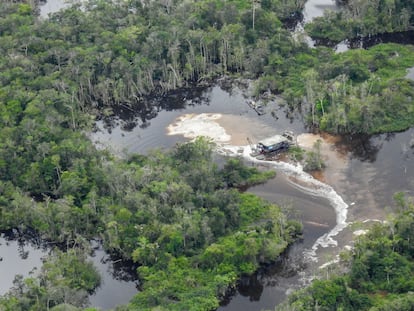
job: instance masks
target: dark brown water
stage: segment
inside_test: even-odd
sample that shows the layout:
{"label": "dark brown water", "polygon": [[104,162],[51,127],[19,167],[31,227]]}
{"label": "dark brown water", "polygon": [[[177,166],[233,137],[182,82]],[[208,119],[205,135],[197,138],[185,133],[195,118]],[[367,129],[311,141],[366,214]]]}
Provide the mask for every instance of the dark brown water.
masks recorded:
{"label": "dark brown water", "polygon": [[0,296],[6,293],[12,285],[15,277],[18,274],[28,277],[34,268],[40,268],[42,264],[42,257],[47,256],[48,250],[26,242],[16,239],[12,232],[0,233],[0,254],[1,258],[0,265],[0,273],[1,277],[0,288]]}
{"label": "dark brown water", "polygon": [[[333,141],[330,146],[334,153],[338,154],[339,162],[331,161],[325,176],[318,176],[332,187],[321,192],[314,191],[317,186],[307,184],[307,176],[302,176],[299,169],[298,178],[306,181],[298,182],[291,179],[294,169],[282,167],[276,168],[279,172],[278,176],[264,185],[255,187],[249,190],[264,198],[290,209],[292,214],[304,222],[304,240],[296,244],[281,261],[274,265],[262,270],[252,277],[241,280],[239,286],[232,296],[225,300],[219,310],[253,310],[272,309],[286,297],[286,293],[293,289],[303,286],[304,282],[318,270],[319,265],[333,259],[336,254],[347,245],[352,244],[352,230],[347,228],[330,237],[338,245],[319,243],[314,254],[318,262],[304,260],[317,242],[334,228],[338,220],[338,212],[334,210],[336,200],[342,199],[348,211],[346,222],[358,221],[362,222],[377,219],[383,220],[393,207],[392,195],[399,190],[413,195],[414,168],[413,164],[414,150],[414,129],[400,133],[370,137],[349,137]],[[125,147],[134,152],[145,152],[149,149],[157,147],[169,148],[185,138],[164,135],[167,127],[175,118],[184,114],[219,113],[226,116],[218,122],[233,134],[238,125],[238,133],[255,136],[281,132],[285,129],[291,129],[298,133],[305,132],[300,116],[289,119],[290,114],[277,107],[277,102],[270,102],[266,108],[268,113],[263,116],[259,116],[247,106],[245,97],[242,91],[236,88],[230,93],[217,86],[202,91],[201,101],[184,100],[186,106],[173,110],[159,112],[148,127],[131,129],[127,132],[121,130],[124,121],[118,120],[111,134],[104,129],[96,135],[102,142],[110,141],[117,151]],[[170,98],[163,98],[167,103],[175,100]],[[267,126],[257,127],[257,121]],[[268,165],[261,162],[254,165]]]}
{"label": "dark brown water", "polygon": [[368,37],[360,37],[338,43],[336,42],[324,39],[317,39],[313,40],[314,46],[326,46],[334,48],[338,52],[343,52],[349,49],[356,49],[360,48],[367,49],[375,45],[382,43],[412,44],[414,44],[414,31],[409,31],[391,33],[387,33],[375,35]]}
{"label": "dark brown water", "polygon": [[[350,150],[349,152],[350,162],[346,180],[340,182],[348,190],[344,196],[350,201],[355,202],[354,213],[355,217],[359,218],[363,215],[366,214],[361,206],[368,204],[378,206],[378,215],[383,211],[388,212],[392,209],[393,203],[392,197],[395,192],[400,191],[405,192],[409,195],[414,195],[414,128],[400,133],[386,134],[369,137],[354,137],[350,138],[345,142]],[[365,216],[374,218],[376,216],[371,214]]]}
{"label": "dark brown water", "polygon": [[[346,228],[331,236],[326,236],[341,221],[337,210],[337,201],[342,199],[344,205],[338,204],[348,210],[346,222],[385,218],[392,209],[392,196],[397,190],[413,194],[414,184],[414,129],[401,133],[368,137],[349,137],[342,140],[331,141],[329,146],[338,157],[335,161],[330,161],[325,175],[318,176],[326,183],[326,188],[297,168],[258,162],[254,164],[278,170],[277,177],[265,184],[248,190],[288,209],[293,217],[300,219],[304,225],[304,240],[295,244],[276,264],[265,268],[249,278],[242,279],[236,291],[223,304],[219,310],[252,310],[272,309],[286,297],[286,293],[303,285],[317,270],[319,265],[332,259],[344,246],[352,243],[352,231]],[[246,149],[247,141],[243,142],[243,136],[258,137],[289,129],[298,134],[306,131],[300,115],[294,115],[278,106],[278,99],[269,101],[265,108],[267,114],[260,116],[247,105],[245,93],[240,88],[223,86],[218,85],[198,91],[194,99],[178,94],[160,99],[160,108],[169,106],[169,110],[161,108],[153,116],[142,121],[139,114],[120,114],[100,121],[97,132],[91,138],[111,147],[117,152],[123,151],[145,153],[154,148],[169,148],[179,141],[186,141],[184,137],[167,135],[167,126],[175,122],[176,118],[185,114],[218,113],[224,116],[218,122],[232,134],[239,135],[240,144]],[[127,302],[137,292],[135,282],[128,278],[119,278],[111,261],[100,249],[94,259],[104,278],[104,287],[92,299],[93,305],[105,309]],[[19,252],[16,242],[2,243],[0,250],[4,260],[0,264],[11,276],[2,278],[3,292],[11,286],[12,275],[16,273],[28,273],[33,266],[39,266],[43,251],[24,245],[24,251],[30,251],[26,259],[18,259]],[[330,239],[338,245],[329,243]],[[6,255],[15,258],[9,260]],[[314,262],[308,258],[319,260]]]}
{"label": "dark brown water", "polygon": [[354,49],[361,48],[366,49],[380,43],[414,44],[414,32],[413,30],[401,32],[387,33],[366,37],[360,37],[338,43],[329,40],[321,39],[312,39],[304,33],[303,26],[307,23],[311,22],[314,18],[323,16],[323,15],[326,10],[335,11],[341,10],[336,0],[308,0],[305,5],[303,12],[303,18],[297,21],[297,25],[295,31],[299,34],[300,32],[310,47],[323,46],[332,47],[337,52],[344,52],[350,49]]}
{"label": "dark brown water", "polygon": [[117,258],[113,258],[103,250],[101,245],[95,243],[93,253],[90,258],[101,275],[102,279],[102,284],[89,299],[91,305],[102,310],[114,309],[118,305],[127,303],[138,291],[138,283],[136,271],[136,267],[130,263],[123,262]]}
{"label": "dark brown water", "polygon": [[276,204],[284,206],[288,208],[292,216],[302,221],[304,226],[303,236],[303,240],[296,243],[288,250],[286,255],[273,265],[267,267],[250,277],[241,280],[233,296],[226,300],[218,310],[224,311],[243,310],[262,310],[266,309],[273,310],[276,305],[280,303],[286,298],[286,294],[292,290],[297,289],[303,286],[309,276],[305,271],[310,270],[313,263],[304,258],[304,252],[311,249],[317,239],[325,234],[335,226],[335,213],[328,200],[320,197],[310,195],[294,187],[286,181],[287,177],[283,174],[279,173],[275,179],[270,181],[264,185],[253,187],[250,191]]}
{"label": "dark brown water", "polygon": [[[353,233],[348,227],[331,237],[337,244],[324,247],[320,243],[313,254],[319,263],[304,260],[320,238],[326,236],[337,225],[338,215],[333,197],[342,199],[347,208],[347,222],[383,219],[393,209],[392,195],[399,190],[413,196],[414,184],[414,130],[409,130],[401,133],[371,137],[347,137],[340,143],[333,144],[332,148],[342,155],[345,164],[336,169],[336,163],[332,161],[324,176],[320,176],[334,193],[327,191],[330,195],[326,196],[307,188],[307,184],[292,182],[292,172],[279,173],[277,177],[264,185],[252,188],[251,191],[271,201],[291,209],[292,213],[304,222],[304,240],[294,245],[284,257],[276,264],[260,271],[251,277],[241,280],[239,286],[233,295],[224,301],[220,311],[240,310],[251,311],[267,309],[271,310],[286,297],[286,293],[303,285],[307,278],[317,270],[319,265],[332,259],[344,247],[352,243]],[[170,148],[178,142],[186,141],[182,136],[167,136],[167,126],[184,114],[219,113],[225,116],[221,122],[222,127],[234,128],[237,123],[244,136],[255,138],[273,131],[277,133],[284,130],[289,129],[299,133],[306,132],[300,115],[294,115],[279,108],[277,102],[271,101],[266,107],[267,114],[259,116],[246,104],[246,96],[239,89],[226,85],[186,92],[178,92],[173,96],[158,99],[160,108],[151,115],[141,116],[121,107],[116,109],[116,116],[97,122],[97,132],[91,137],[94,141],[101,142],[103,146],[110,146],[116,153],[129,152],[146,153],[153,148]],[[333,1],[328,0],[309,0],[306,6],[304,14],[306,22],[317,16],[321,16],[326,8],[335,9]],[[133,291],[121,290],[129,294],[105,302],[99,299],[94,303],[104,309],[112,307],[114,302],[120,303],[128,301]],[[114,290],[119,286],[109,280],[108,284]],[[32,252],[35,262],[42,254]],[[256,125],[258,122],[267,126],[258,130]],[[12,253],[19,252],[11,247],[6,249]],[[49,0],[49,4],[56,3],[60,0]],[[343,49],[348,48],[345,42]],[[102,299],[110,297],[105,295]]]}
{"label": "dark brown water", "polygon": [[167,135],[167,127],[179,117],[186,114],[219,113],[228,117],[229,123],[232,117],[243,116],[243,122],[237,124],[246,136],[243,144],[247,144],[247,138],[254,136],[258,126],[252,123],[265,124],[274,131],[292,130],[296,132],[303,132],[305,129],[300,115],[287,112],[278,105],[278,99],[270,101],[265,106],[266,115],[259,116],[247,103],[246,95],[238,88],[233,86],[230,93],[227,85],[208,87],[193,93],[179,94],[159,99],[159,106],[164,107],[169,107],[169,109],[161,109],[153,115],[153,119],[148,119],[143,123],[139,114],[134,115],[127,111],[125,115],[108,118],[97,123],[97,132],[92,135],[92,140],[105,146],[109,146],[118,154],[125,150],[129,152],[146,153],[153,148],[171,148],[178,142],[184,141],[184,137]]}
{"label": "dark brown water", "polygon": [[[320,187],[317,180],[307,181],[311,176],[306,174],[299,168],[290,167],[285,165],[274,167],[273,163],[256,163],[255,165],[266,166],[270,169],[276,169],[278,173],[277,177],[264,185],[258,186],[248,190],[261,196],[290,210],[292,217],[302,220],[304,225],[304,240],[294,245],[282,261],[261,271],[250,278],[241,280],[240,285],[235,293],[224,302],[220,310],[260,310],[264,308],[272,308],[284,299],[287,291],[301,286],[310,273],[306,274],[314,264],[310,259],[318,259],[315,250],[319,249],[321,245],[328,246],[332,237],[322,238],[313,251],[316,241],[327,234],[335,227],[338,216],[333,206],[340,196],[329,192],[334,189],[315,189]],[[260,139],[281,132],[286,129],[292,130],[296,133],[305,132],[300,115],[293,116],[278,106],[279,99],[269,101],[265,107],[266,114],[260,116],[247,105],[246,94],[240,89],[234,86],[229,93],[227,88],[215,87],[207,88],[194,100],[185,99],[183,106],[176,109],[159,111],[155,119],[149,120],[150,126],[131,128],[127,131],[123,130],[126,124],[131,123],[140,124],[139,116],[131,116],[127,118],[112,119],[99,122],[99,131],[92,136],[93,141],[98,141],[103,145],[109,145],[117,154],[121,151],[145,153],[152,148],[169,148],[177,142],[186,140],[181,136],[165,136],[167,127],[171,124],[176,122],[177,117],[194,114],[217,113],[223,116],[218,121],[228,132],[242,146],[247,146],[247,137]],[[161,104],[175,103],[177,96],[163,98]],[[299,184],[292,180],[292,176],[298,179],[304,178],[307,182]],[[115,125],[110,129],[104,126]]]}
{"label": "dark brown water", "polygon": [[[133,267],[113,258],[105,252],[99,244],[93,242],[93,254],[87,259],[93,262],[95,266],[101,274],[102,281],[101,285],[89,299],[91,305],[98,308],[105,310],[114,308],[118,305],[127,303],[137,292],[137,277]],[[0,295],[5,295],[12,286],[15,276],[19,274],[26,278],[27,277],[35,276],[41,268],[43,260],[50,252],[50,248],[46,245],[18,235],[11,230],[0,235],[0,274],[1,278],[0,287]]]}

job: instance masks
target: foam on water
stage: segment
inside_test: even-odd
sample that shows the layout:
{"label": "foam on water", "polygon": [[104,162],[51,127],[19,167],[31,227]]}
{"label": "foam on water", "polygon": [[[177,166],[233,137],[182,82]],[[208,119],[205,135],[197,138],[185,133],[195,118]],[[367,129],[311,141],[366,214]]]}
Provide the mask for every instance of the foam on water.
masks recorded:
{"label": "foam on water", "polygon": [[187,138],[194,138],[198,136],[204,136],[208,137],[212,139],[218,143],[228,142],[230,139],[230,135],[228,135],[223,127],[222,127],[215,121],[221,118],[221,114],[203,113],[201,114],[187,114],[180,117],[176,120],[176,123],[169,125],[167,128],[168,135],[182,135]]}
{"label": "foam on water", "polygon": [[[251,156],[252,150],[250,146],[240,146],[230,145],[231,135],[227,134],[225,130],[217,121],[222,117],[221,114],[187,114],[180,117],[166,129],[169,135],[180,135],[192,139],[198,136],[206,136],[214,140],[217,144],[217,152],[230,156],[242,156],[247,160],[259,164],[263,164],[287,175],[291,185],[310,195],[326,198],[334,209],[336,214],[336,225],[331,231],[318,238],[310,250],[305,251],[306,258],[314,262],[318,261],[316,252],[320,247],[325,248],[331,246],[337,246],[337,242],[334,237],[347,226],[347,216],[348,206],[337,192],[330,186],[316,179],[309,174],[305,172],[300,164],[295,165],[290,163],[278,161],[270,161],[260,160]],[[310,139],[303,139],[302,144],[309,143]]]}
{"label": "foam on water", "polygon": [[316,251],[321,247],[325,248],[331,246],[337,246],[337,242],[334,238],[337,234],[343,230],[347,225],[346,219],[347,219],[348,204],[346,204],[340,195],[330,186],[314,178],[309,174],[303,171],[302,165],[294,165],[290,163],[275,161],[270,161],[260,160],[250,155],[252,152],[250,146],[227,146],[221,145],[218,149],[219,152],[232,156],[241,156],[254,163],[264,164],[284,173],[289,177],[289,182],[294,186],[311,195],[326,198],[334,209],[336,214],[336,225],[331,231],[319,237],[310,250],[306,251],[305,255],[309,260],[318,261]]}

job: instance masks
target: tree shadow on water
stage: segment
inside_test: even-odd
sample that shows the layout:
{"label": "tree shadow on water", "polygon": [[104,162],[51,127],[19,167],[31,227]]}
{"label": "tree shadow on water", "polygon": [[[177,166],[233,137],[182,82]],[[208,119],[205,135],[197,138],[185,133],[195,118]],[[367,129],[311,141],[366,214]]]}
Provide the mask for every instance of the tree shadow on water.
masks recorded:
{"label": "tree shadow on water", "polygon": [[382,148],[383,144],[382,139],[379,139],[379,136],[364,135],[355,135],[343,136],[340,142],[337,143],[337,147],[339,146],[340,148],[345,150],[350,153],[352,157],[364,162],[370,162],[372,163],[376,161],[379,150]]}

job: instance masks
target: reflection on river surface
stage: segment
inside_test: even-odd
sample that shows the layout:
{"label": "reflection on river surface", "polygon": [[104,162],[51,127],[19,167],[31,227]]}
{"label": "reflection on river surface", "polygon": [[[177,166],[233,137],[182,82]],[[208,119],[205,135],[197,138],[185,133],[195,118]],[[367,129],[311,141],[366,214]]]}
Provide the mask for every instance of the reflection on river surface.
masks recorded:
{"label": "reflection on river surface", "polygon": [[[101,275],[102,281],[100,287],[96,289],[95,293],[89,297],[90,302],[92,306],[105,310],[114,308],[118,305],[127,303],[138,291],[137,287],[138,283],[134,265],[113,258],[105,252],[99,244],[94,242],[93,245],[93,251],[89,258],[94,264]],[[42,266],[43,260],[51,250],[47,244],[40,242],[35,239],[19,235],[16,230],[1,233],[0,240],[0,268],[1,272],[0,295],[6,294],[13,285],[13,281],[16,275],[21,275],[26,278],[27,277],[35,276]]]}
{"label": "reflection on river surface", "polygon": [[19,274],[25,277],[29,276],[34,268],[40,268],[42,264],[42,258],[48,254],[48,250],[16,238],[12,231],[9,232],[1,233],[0,240],[0,254],[1,258],[0,265],[1,274],[0,291],[0,295],[4,295],[10,288],[16,275]]}
{"label": "reflection on river surface", "polygon": [[103,250],[101,245],[95,242],[94,250],[90,258],[101,275],[102,279],[101,286],[89,298],[91,305],[102,310],[112,309],[121,304],[126,304],[138,291],[138,283],[136,271],[136,266],[130,262],[123,261],[118,258],[113,258]]}
{"label": "reflection on river surface", "polygon": [[337,43],[337,41],[333,41],[326,39],[315,39],[312,41],[315,46],[325,46],[334,48],[338,52],[343,52],[349,49],[356,49],[360,48],[367,49],[375,45],[382,43],[412,44],[414,44],[414,31],[410,30],[411,31],[398,32],[392,33],[388,33],[373,35],[369,37],[359,37]]}
{"label": "reflection on river surface", "polygon": [[[100,142],[104,146],[110,145],[113,150],[120,152],[125,149],[129,152],[147,153],[151,148],[169,148],[178,142],[187,140],[183,137],[167,135],[167,128],[185,115],[220,114],[221,118],[215,120],[234,139],[230,143],[248,148],[247,135],[254,141],[285,130],[292,130],[297,134],[306,133],[301,117],[279,107],[280,100],[275,98],[267,102],[265,115],[260,116],[246,104],[247,96],[239,87],[217,86],[197,91],[197,95],[193,101],[187,92],[185,96],[177,94],[159,99],[159,109],[152,117],[144,119],[147,126],[138,126],[143,123],[139,114],[132,113],[109,117],[98,122],[98,131],[91,136],[92,140]],[[327,162],[328,166],[323,176],[318,177],[333,188],[349,206],[347,222],[362,221],[373,219],[384,219],[391,209],[385,208],[392,205],[392,195],[397,191],[403,191],[413,195],[414,183],[414,129],[405,132],[371,137],[322,137],[326,143],[326,152],[330,157]],[[284,258],[277,264],[260,271],[252,277],[241,280],[237,291],[223,303],[220,311],[272,309],[284,299],[287,291],[302,286],[305,277],[312,275],[319,265],[334,258],[335,254],[352,242],[353,236],[352,230],[348,227],[334,237],[338,245],[318,249],[317,255],[318,263],[303,262],[304,253],[312,247],[317,239],[331,230],[336,224],[337,217],[328,198],[316,195],[297,184],[292,178],[279,170],[277,177],[263,185],[254,187],[249,190],[271,201],[290,209],[292,215],[304,222],[304,240],[295,244]],[[99,299],[105,299],[110,296],[105,294],[100,298],[96,297],[94,304],[103,308],[109,307]],[[109,291],[116,292],[120,285],[105,281]],[[302,144],[311,143],[313,137],[305,135]],[[128,295],[132,295],[136,289],[133,282],[128,285],[131,290]],[[132,296],[123,296],[123,300],[116,303],[126,303]],[[44,255],[30,251],[30,255],[39,258]],[[139,124],[134,127],[125,127],[125,124]],[[4,268],[7,261],[0,262]],[[169,110],[162,109],[169,105]],[[262,166],[267,164],[255,163]]]}
{"label": "reflection on river surface", "polygon": [[[247,137],[256,140],[287,129],[292,130],[298,134],[306,132],[300,115],[286,111],[278,106],[278,100],[269,101],[266,106],[267,113],[260,117],[246,104],[246,97],[239,89],[222,84],[213,88],[197,89],[186,92],[177,92],[171,96],[157,99],[159,108],[155,111],[139,114],[122,107],[114,107],[115,116],[104,118],[97,123],[97,131],[91,138],[105,147],[109,146],[118,153],[127,152],[147,153],[151,148],[170,148],[178,142],[186,141],[182,136],[167,136],[167,127],[185,114],[218,113],[222,115],[220,122],[221,126],[233,134],[232,138],[244,147],[247,143]],[[349,204],[348,222],[361,222],[372,219],[385,219],[387,213],[392,210],[392,195],[397,191],[403,191],[413,196],[414,182],[414,129],[400,133],[367,137],[344,137],[331,143],[330,147],[346,161],[346,165],[338,169],[336,163],[331,163],[324,175],[319,177],[326,183],[332,186],[344,201]],[[312,274],[314,267],[303,263],[303,252],[311,247],[318,238],[331,230],[336,225],[336,215],[327,199],[317,196],[297,186],[283,173],[279,173],[277,177],[264,185],[255,187],[249,190],[278,204],[289,207],[304,224],[304,240],[294,245],[288,254],[277,264],[262,270],[252,277],[241,280],[237,292],[224,303],[220,310],[254,310],[271,309],[284,298],[287,291],[302,285],[303,273]],[[352,243],[353,233],[348,227],[336,236],[338,246],[319,249],[318,258],[321,262],[328,261],[346,245]],[[332,0],[320,2],[315,0],[307,2],[307,8],[313,8],[320,11],[312,13],[305,8],[305,21],[322,14],[326,4],[332,6]],[[49,0],[50,4],[57,0]]]}
{"label": "reflection on river surface", "polygon": [[414,67],[413,67],[409,69],[408,70],[406,77],[407,78],[413,80],[414,80]]}
{"label": "reflection on river surface", "polygon": [[[392,205],[392,194],[397,191],[411,192],[414,173],[411,163],[414,151],[409,144],[414,134],[413,129],[402,133],[369,137],[322,137],[327,143],[327,154],[331,153],[327,170],[320,178],[335,189],[349,205],[348,222],[375,219],[384,219],[390,210],[384,207]],[[195,116],[199,117],[203,114],[220,114],[221,118],[212,118],[231,136],[230,143],[247,147],[247,137],[252,138],[253,142],[286,129],[292,130],[298,134],[306,132],[300,115],[292,116],[290,112],[278,107],[278,99],[267,102],[265,115],[259,116],[246,104],[246,95],[235,86],[230,93],[227,88],[216,86],[200,91],[194,102],[185,95],[179,107],[168,111],[160,110],[150,122],[150,126],[130,128],[126,131],[122,130],[124,124],[132,122],[140,123],[139,116],[131,114],[129,118],[113,118],[108,122],[100,121],[99,130],[92,138],[104,144],[110,142],[112,149],[119,151],[125,148],[130,152],[144,153],[149,149],[159,147],[169,148],[179,141],[184,141],[184,136],[165,136],[168,126]],[[250,278],[242,280],[238,289],[233,296],[226,300],[220,310],[252,310],[273,309],[274,305],[283,300],[287,291],[302,285],[304,273],[308,275],[313,273],[316,266],[303,263],[303,252],[311,247],[320,236],[330,231],[336,224],[336,215],[327,199],[316,195],[296,185],[287,175],[279,172],[276,178],[261,186],[253,187],[251,191],[271,201],[290,208],[304,224],[304,241],[296,244],[282,263],[263,270]],[[346,245],[352,243],[352,230],[345,229],[335,237],[338,243],[337,247],[332,246],[318,250],[319,265],[330,260]],[[173,104],[179,95],[166,97],[159,101],[161,105]],[[338,156],[332,158],[333,153]]]}

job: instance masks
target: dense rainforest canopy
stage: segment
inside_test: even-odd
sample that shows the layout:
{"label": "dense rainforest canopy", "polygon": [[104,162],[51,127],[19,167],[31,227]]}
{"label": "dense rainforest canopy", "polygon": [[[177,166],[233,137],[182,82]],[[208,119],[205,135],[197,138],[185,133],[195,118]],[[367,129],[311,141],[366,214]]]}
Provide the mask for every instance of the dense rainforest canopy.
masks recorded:
{"label": "dense rainforest canopy", "polygon": [[14,84],[10,91],[2,95],[2,100],[11,104],[22,94],[13,94],[24,88],[51,101],[55,95],[65,99],[61,111],[72,113],[71,127],[75,128],[85,114],[111,113],[113,106],[127,106],[150,118],[157,111],[146,99],[175,89],[208,82],[218,76],[229,75],[257,79],[256,94],[271,92],[283,95],[291,109],[299,109],[309,116],[308,126],[336,133],[373,133],[404,130],[413,124],[413,82],[404,79],[406,69],[414,65],[413,46],[381,45],[369,50],[358,50],[336,55],[331,49],[312,49],[298,36],[294,36],[283,24],[300,12],[304,2],[267,0],[259,3],[248,1],[99,1],[95,0],[77,4],[44,20],[35,16],[30,5],[2,5],[0,48],[2,53],[2,85]]}
{"label": "dense rainforest canopy", "polygon": [[341,2],[341,7],[339,11],[335,12],[329,11],[325,12],[324,16],[316,18],[306,27],[312,37],[328,39],[339,42],[345,39],[351,39],[365,37],[369,37],[380,34],[414,30],[414,0],[369,0],[365,1],[355,0],[346,0]]}
{"label": "dense rainforest canopy", "polygon": [[[237,159],[228,160],[219,167],[213,160],[213,144],[202,139],[192,143],[180,145],[168,152],[155,151],[147,157],[135,155],[127,159],[118,159],[103,151],[97,151],[86,135],[92,128],[94,117],[114,105],[130,105],[135,108],[152,111],[141,99],[142,95],[166,91],[180,86],[196,79],[182,79],[182,71],[172,63],[182,53],[180,48],[169,47],[177,42],[174,38],[169,43],[169,30],[174,29],[169,7],[161,3],[91,1],[84,11],[75,6],[46,20],[39,19],[28,4],[2,3],[0,23],[0,84],[1,119],[0,138],[0,229],[16,228],[22,232],[35,231],[43,239],[74,251],[62,253],[56,250],[37,278],[19,279],[10,293],[0,299],[0,305],[7,310],[45,310],[51,308],[62,308],[69,303],[77,307],[84,307],[85,293],[93,291],[100,281],[83,254],[87,249],[87,239],[100,238],[107,250],[136,262],[142,286],[141,291],[131,303],[131,308],[148,309],[155,307],[183,310],[195,307],[201,310],[211,310],[242,273],[251,273],[262,263],[275,260],[301,230],[300,224],[288,220],[278,207],[238,190],[271,178],[275,173],[258,172],[256,168],[247,168]],[[206,55],[200,60],[207,65],[194,70],[197,78],[212,73],[216,55]],[[260,29],[260,9],[255,14],[255,28]],[[216,10],[206,6],[206,20]],[[187,8],[181,7],[182,14],[187,14]],[[207,22],[201,27],[210,28]]]}
{"label": "dense rainforest canopy", "polygon": [[211,142],[201,139],[166,152],[155,151],[148,157],[135,155],[123,160],[97,150],[87,138],[96,117],[112,113],[112,108],[123,105],[150,117],[157,110],[146,99],[176,89],[209,82],[218,76],[227,75],[256,79],[256,95],[269,91],[283,95],[291,109],[300,109],[307,114],[309,126],[337,133],[371,133],[406,129],[414,123],[413,103],[414,83],[404,78],[406,69],[414,64],[413,47],[390,44],[338,54],[327,48],[311,49],[298,38],[293,37],[284,25],[293,16],[299,15],[304,2],[289,0],[235,1],[110,1],[92,0],[83,4],[77,3],[45,20],[38,17],[34,8],[25,1],[1,1],[0,9],[0,229],[34,230],[44,239],[73,250],[62,253],[57,250],[48,259],[38,278],[18,279],[10,294],[0,299],[0,307],[9,310],[57,310],[69,302],[83,308],[86,294],[99,285],[99,278],[84,257],[88,238],[101,238],[106,249],[137,262],[142,289],[127,308],[144,310],[154,307],[178,310],[209,310],[217,307],[219,299],[242,273],[252,273],[260,263],[274,260],[300,230],[300,225],[287,219],[279,208],[237,189],[265,181],[273,175],[245,167],[237,158],[219,166],[214,162]]}
{"label": "dense rainforest canopy", "polygon": [[414,206],[412,198],[405,198],[403,192],[395,195],[399,211],[388,223],[377,224],[365,235],[358,238],[352,251],[343,255],[342,265],[346,267],[347,273],[333,274],[328,274],[326,279],[314,281],[311,286],[292,295],[286,304],[277,308],[278,311],[309,311],[313,310],[328,311],[332,310],[355,311],[406,311],[413,310],[414,304],[414,249],[411,241],[414,237]]}

